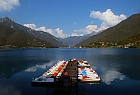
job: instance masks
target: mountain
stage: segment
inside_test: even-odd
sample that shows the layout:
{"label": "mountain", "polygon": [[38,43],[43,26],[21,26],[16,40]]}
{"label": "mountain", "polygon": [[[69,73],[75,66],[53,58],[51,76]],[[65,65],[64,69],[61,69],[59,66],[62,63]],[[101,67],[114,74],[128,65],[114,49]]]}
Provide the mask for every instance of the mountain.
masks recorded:
{"label": "mountain", "polygon": [[79,42],[80,42],[85,39],[89,37],[87,36],[72,36],[62,39],[61,40],[61,41],[71,47],[72,47]]}
{"label": "mountain", "polygon": [[43,47],[47,48],[54,47],[51,43],[38,39],[29,35],[21,30],[14,30],[14,29],[4,25],[0,24],[0,48],[23,48],[23,47],[27,48],[31,47],[29,48],[36,47]]}
{"label": "mountain", "polygon": [[[95,32],[93,31],[92,33],[81,36],[71,36],[66,38],[68,38],[60,39],[64,43],[71,47],[75,46],[76,44],[90,37],[90,36],[96,35],[97,33],[99,33],[99,32]],[[101,32],[101,31],[100,32]]]}
{"label": "mountain", "polygon": [[81,42],[76,45],[77,47],[80,46],[89,46],[97,44],[101,44],[99,43],[103,44],[101,45],[113,43],[118,44],[122,43],[127,44],[128,42],[129,44],[128,39],[134,40],[135,37],[139,35],[140,35],[140,14],[134,14],[132,15],[115,26],[107,29],[100,33],[96,35],[94,35],[87,39]]}
{"label": "mountain", "polygon": [[36,31],[32,29],[19,24],[13,21],[9,18],[7,17],[3,17],[5,18],[0,18],[0,24],[5,25],[11,28],[12,28],[17,31],[23,31],[27,34],[36,38],[39,39],[46,41],[52,44],[57,47],[62,47],[67,46],[57,38],[49,33],[41,31]]}

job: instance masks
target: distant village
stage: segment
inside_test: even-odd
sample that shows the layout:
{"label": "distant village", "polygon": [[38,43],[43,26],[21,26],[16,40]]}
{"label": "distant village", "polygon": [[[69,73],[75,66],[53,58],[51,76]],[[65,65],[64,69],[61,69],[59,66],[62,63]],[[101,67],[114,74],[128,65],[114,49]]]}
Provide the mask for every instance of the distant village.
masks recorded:
{"label": "distant village", "polygon": [[136,43],[131,43],[123,44],[111,42],[105,42],[93,43],[89,45],[85,46],[81,46],[78,48],[108,48],[106,47],[113,48],[139,48],[140,46],[140,42],[138,41],[134,42]]}

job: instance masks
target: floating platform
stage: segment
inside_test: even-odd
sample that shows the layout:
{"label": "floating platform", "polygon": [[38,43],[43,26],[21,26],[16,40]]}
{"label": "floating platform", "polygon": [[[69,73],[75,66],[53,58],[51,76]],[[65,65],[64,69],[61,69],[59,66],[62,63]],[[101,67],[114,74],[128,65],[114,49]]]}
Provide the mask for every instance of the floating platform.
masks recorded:
{"label": "floating platform", "polygon": [[61,85],[60,84],[63,80],[61,79],[65,79],[61,77],[63,77],[62,74],[63,74],[66,67],[68,63],[69,62],[63,61],[59,61],[58,63],[53,66],[46,72],[44,72],[44,74],[37,78],[33,78],[32,82],[32,86],[48,87],[53,87]]}
{"label": "floating platform", "polygon": [[32,86],[49,87],[69,87],[76,86],[74,87],[78,86],[78,82],[87,83],[95,83],[100,82],[101,79],[100,78],[96,72],[91,68],[89,63],[86,61],[82,60],[70,59],[72,60],[64,61],[65,60],[61,61],[60,61],[53,66],[46,72],[44,72],[41,76],[37,78],[33,78],[32,82]]}
{"label": "floating platform", "polygon": [[79,78],[80,82],[85,83],[99,83],[101,79],[100,78],[96,72],[91,68],[89,63],[87,61],[81,60],[79,61],[78,62],[78,80]]}

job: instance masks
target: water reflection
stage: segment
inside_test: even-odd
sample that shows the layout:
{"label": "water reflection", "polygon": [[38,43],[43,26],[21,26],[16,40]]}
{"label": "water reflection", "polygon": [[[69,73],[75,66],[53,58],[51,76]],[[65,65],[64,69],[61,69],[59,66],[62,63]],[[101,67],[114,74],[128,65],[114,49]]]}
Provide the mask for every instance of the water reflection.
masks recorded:
{"label": "water reflection", "polygon": [[34,66],[28,67],[30,68],[25,69],[25,72],[33,72],[37,71],[38,68],[45,69],[47,68],[45,67],[50,67],[55,63],[53,61],[46,63],[42,64],[38,64]]}
{"label": "water reflection", "polygon": [[[94,70],[97,71],[97,73],[99,73],[100,78],[101,77],[102,82],[106,83],[107,85],[110,85],[112,81],[113,82],[114,80],[119,79],[119,80],[123,80],[125,78],[125,75],[122,74],[123,74],[116,70],[115,69],[118,69],[116,68],[114,69],[113,67],[110,67],[108,68],[108,66],[105,65],[104,66],[102,66],[100,64],[98,64],[99,66],[97,67],[95,64],[91,64],[91,66]],[[99,72],[98,72],[99,71]]]}
{"label": "water reflection", "polygon": [[32,78],[37,77],[44,73],[48,69],[57,62],[61,60],[68,60],[73,58],[86,60],[90,63],[91,67],[98,73],[101,78],[101,83],[92,85],[86,84],[81,84],[79,85],[85,88],[81,91],[86,91],[86,95],[136,95],[140,95],[139,89],[140,87],[140,63],[139,65],[140,59],[140,50],[136,49],[42,49],[38,50],[34,49],[30,49],[26,50],[22,50],[4,51],[0,51],[0,95],[46,95],[46,89],[40,88],[31,87],[31,82]]}
{"label": "water reflection", "polygon": [[12,85],[0,85],[0,95],[22,95],[21,92],[22,91]]}
{"label": "water reflection", "polygon": [[37,68],[47,69],[46,68],[46,66],[51,66],[52,63],[48,60],[42,60],[38,59],[34,60],[36,59],[32,60],[24,60],[26,59],[22,60],[18,60],[20,59],[14,60],[8,59],[5,61],[0,61],[3,63],[0,63],[0,76],[1,78],[5,78],[9,79],[10,78],[14,75],[18,73],[23,71],[30,72],[35,72]]}
{"label": "water reflection", "polygon": [[117,71],[111,70],[113,71],[104,71],[104,73],[100,75],[103,82],[107,84],[108,85],[112,84],[110,83],[112,82],[116,79],[123,80],[125,77],[126,76]]}

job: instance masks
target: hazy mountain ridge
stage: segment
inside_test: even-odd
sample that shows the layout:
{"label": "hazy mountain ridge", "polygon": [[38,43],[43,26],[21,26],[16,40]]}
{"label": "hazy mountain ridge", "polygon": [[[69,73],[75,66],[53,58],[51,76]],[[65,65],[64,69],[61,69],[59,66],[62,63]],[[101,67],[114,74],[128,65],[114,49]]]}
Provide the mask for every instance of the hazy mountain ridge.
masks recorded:
{"label": "hazy mountain ridge", "polygon": [[96,32],[94,30],[92,33],[81,36],[71,36],[63,39],[59,39],[66,44],[71,47],[73,47],[78,43],[79,43],[84,40],[89,38],[90,37],[99,33],[103,31]]}
{"label": "hazy mountain ridge", "polygon": [[[84,39],[88,38],[88,36],[71,36],[60,40],[69,46],[72,47],[78,43],[84,40]],[[90,36],[89,37],[90,37]]]}
{"label": "hazy mountain ridge", "polygon": [[[126,19],[115,26],[107,29],[100,33],[96,35],[94,35],[83,41],[77,44],[76,46],[89,46],[95,43],[104,42],[101,44],[108,43],[112,43],[110,42],[117,43],[122,42],[120,43],[126,42],[127,39],[133,36],[133,38],[135,38],[134,36],[136,36],[140,34],[140,14],[135,14],[131,16]],[[128,41],[127,43],[129,43]]]}

